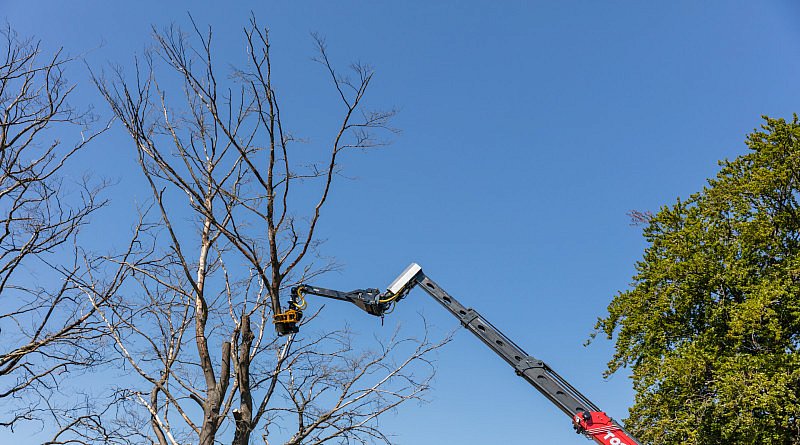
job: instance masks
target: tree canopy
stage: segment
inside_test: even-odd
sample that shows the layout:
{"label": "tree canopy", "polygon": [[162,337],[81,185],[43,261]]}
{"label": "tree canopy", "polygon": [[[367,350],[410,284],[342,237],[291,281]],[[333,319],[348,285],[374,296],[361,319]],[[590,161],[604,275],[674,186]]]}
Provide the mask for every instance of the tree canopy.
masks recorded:
{"label": "tree canopy", "polygon": [[721,170],[702,191],[648,216],[643,232],[648,244],[630,289],[619,293],[608,306],[608,315],[598,320],[596,329],[615,341],[616,351],[606,370],[609,375],[624,367],[630,367],[636,395],[627,425],[641,441],[654,444],[754,444],[800,444],[800,229],[800,123],[796,114],[791,121],[764,117],[765,123],[746,138],[748,152],[731,161],[720,161]]}

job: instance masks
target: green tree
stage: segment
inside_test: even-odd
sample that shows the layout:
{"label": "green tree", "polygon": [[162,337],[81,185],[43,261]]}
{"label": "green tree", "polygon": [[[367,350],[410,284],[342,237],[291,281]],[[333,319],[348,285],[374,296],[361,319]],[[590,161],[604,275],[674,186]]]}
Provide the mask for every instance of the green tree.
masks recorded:
{"label": "green tree", "polygon": [[800,125],[796,114],[791,122],[766,117],[764,126],[747,137],[748,152],[732,161],[721,161],[721,170],[703,190],[648,217],[644,233],[648,244],[630,289],[619,293],[609,305],[607,316],[598,320],[596,330],[615,340],[616,351],[608,366],[607,375],[627,366],[631,369],[636,397],[626,425],[644,442],[655,444],[800,444],[800,231]]}

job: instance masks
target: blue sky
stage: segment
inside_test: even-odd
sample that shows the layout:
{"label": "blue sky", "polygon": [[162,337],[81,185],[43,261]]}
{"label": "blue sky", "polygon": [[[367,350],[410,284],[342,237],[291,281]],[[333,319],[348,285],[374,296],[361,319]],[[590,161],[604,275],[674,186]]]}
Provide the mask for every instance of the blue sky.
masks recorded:
{"label": "blue sky", "polygon": [[[614,417],[624,418],[633,396],[624,372],[605,381],[601,375],[612,349],[608,341],[582,346],[610,299],[628,285],[644,246],[639,229],[629,226],[628,210],[654,210],[702,188],[717,169],[717,161],[744,153],[744,136],[760,123],[760,115],[789,118],[800,109],[800,7],[794,2],[697,1],[656,2],[506,2],[450,1],[426,2],[309,1],[221,2],[41,2],[0,0],[0,16],[22,35],[35,35],[51,48],[62,45],[71,54],[86,53],[87,64],[98,68],[109,62],[125,65],[149,43],[150,25],[187,24],[187,10],[199,24],[212,24],[220,56],[243,53],[242,29],[251,11],[271,30],[274,59],[298,132],[312,140],[326,138],[325,108],[318,96],[330,93],[323,74],[310,60],[313,50],[311,31],[326,36],[333,60],[344,63],[359,59],[377,67],[369,103],[400,109],[394,125],[402,131],[386,149],[349,155],[343,163],[350,180],[339,181],[321,227],[327,253],[346,266],[314,284],[342,288],[386,286],[410,261],[420,262],[427,274],[464,303],[475,308],[533,356],[543,359]],[[405,443],[587,443],[571,431],[569,420],[465,331],[438,356],[438,374],[430,404],[406,407],[383,421]],[[123,210],[140,197],[126,191],[138,173],[129,141],[118,126],[93,148],[88,166],[120,182],[113,206]],[[443,332],[457,325],[422,292],[413,293],[386,322],[415,318],[418,311]],[[348,308],[332,310],[326,324],[345,316],[354,328],[391,332]],[[96,104],[99,114],[109,113],[85,79],[85,69],[76,65],[70,77],[80,82],[80,100]],[[111,216],[98,221],[112,234],[118,229]]]}

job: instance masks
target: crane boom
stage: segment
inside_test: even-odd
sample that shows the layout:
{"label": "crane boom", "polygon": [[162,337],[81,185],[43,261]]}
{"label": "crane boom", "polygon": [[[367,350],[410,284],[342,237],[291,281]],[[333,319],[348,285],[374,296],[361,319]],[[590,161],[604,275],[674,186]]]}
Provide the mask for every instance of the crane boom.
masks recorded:
{"label": "crane boom", "polygon": [[[351,302],[372,315],[381,316],[394,304],[402,299],[415,287],[421,288],[456,318],[461,324],[510,365],[517,374],[533,386],[557,407],[571,418],[574,430],[603,445],[641,445],[623,426],[609,417],[586,397],[544,362],[528,354],[473,309],[464,306],[425,274],[419,265],[412,263],[389,286],[387,292],[381,293],[375,289],[361,289],[350,292],[341,292],[323,288],[302,285],[292,289],[293,298],[289,310],[298,312],[305,304],[294,298],[309,294]],[[280,326],[279,317],[285,314],[277,314],[276,327],[279,333],[297,331],[298,316],[290,326]]]}

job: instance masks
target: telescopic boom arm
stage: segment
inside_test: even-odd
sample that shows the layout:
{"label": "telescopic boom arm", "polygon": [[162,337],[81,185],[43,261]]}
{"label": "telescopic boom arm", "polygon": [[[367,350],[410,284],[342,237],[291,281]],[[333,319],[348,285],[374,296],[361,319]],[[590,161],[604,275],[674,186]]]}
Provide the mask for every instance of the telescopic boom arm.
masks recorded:
{"label": "telescopic boom arm", "polygon": [[412,263],[401,275],[390,284],[387,291],[382,293],[377,289],[362,289],[349,292],[343,292],[305,285],[293,288],[288,312],[275,315],[276,328],[281,335],[298,331],[297,324],[302,316],[302,310],[305,306],[304,295],[310,294],[350,302],[372,315],[382,316],[415,287],[419,286],[459,320],[462,325],[514,368],[515,372],[538,390],[564,413],[571,417],[575,431],[603,445],[642,445],[618,423],[609,417],[568,382],[543,362],[525,352],[473,309],[465,307],[424,274],[418,264]]}

